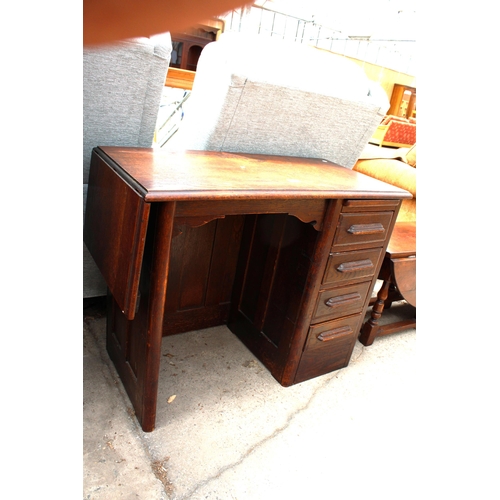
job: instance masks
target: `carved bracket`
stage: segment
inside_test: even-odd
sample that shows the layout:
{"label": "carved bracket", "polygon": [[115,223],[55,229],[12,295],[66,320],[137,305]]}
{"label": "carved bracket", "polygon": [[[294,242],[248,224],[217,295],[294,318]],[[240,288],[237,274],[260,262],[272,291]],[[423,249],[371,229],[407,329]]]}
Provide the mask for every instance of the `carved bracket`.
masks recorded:
{"label": "carved bracket", "polygon": [[326,207],[326,201],[322,199],[254,199],[243,199],[239,200],[191,201],[179,201],[176,205],[176,224],[188,224],[193,227],[205,224],[215,219],[230,215],[253,214],[288,214],[298,218],[302,223],[311,224],[317,232],[322,230],[324,214]]}
{"label": "carved bracket", "polygon": [[175,237],[183,233],[182,226],[186,225],[193,228],[202,226],[211,222],[217,219],[221,219],[225,218],[225,215],[210,215],[208,216],[198,216],[180,217],[176,217],[175,219],[172,237]]}

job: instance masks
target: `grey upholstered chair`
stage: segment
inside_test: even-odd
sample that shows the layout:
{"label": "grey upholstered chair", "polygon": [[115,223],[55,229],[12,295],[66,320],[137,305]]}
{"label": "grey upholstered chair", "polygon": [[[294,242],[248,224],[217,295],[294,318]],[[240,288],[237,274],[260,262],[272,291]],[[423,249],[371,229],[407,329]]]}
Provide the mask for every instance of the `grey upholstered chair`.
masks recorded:
{"label": "grey upholstered chair", "polygon": [[190,149],[321,158],[351,169],[389,107],[388,97],[380,86],[368,79],[361,67],[344,57],[312,47],[264,36],[224,33],[218,41],[208,44],[201,53],[191,95],[184,107],[185,117],[177,133],[164,147],[168,149]]}
{"label": "grey upholstered chair", "polygon": [[[86,196],[91,154],[94,147],[103,145],[152,147],[161,97],[168,68],[172,46],[169,33],[147,38],[139,38],[125,41],[109,46],[86,48],[83,55],[83,206],[85,211]],[[85,245],[83,251],[83,298],[96,297],[106,295],[106,284]]]}

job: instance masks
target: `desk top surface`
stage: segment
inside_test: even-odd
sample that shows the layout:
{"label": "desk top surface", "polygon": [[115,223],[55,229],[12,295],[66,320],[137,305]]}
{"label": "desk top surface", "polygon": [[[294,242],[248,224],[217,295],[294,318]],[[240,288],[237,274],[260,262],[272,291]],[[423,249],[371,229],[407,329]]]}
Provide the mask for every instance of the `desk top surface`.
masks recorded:
{"label": "desk top surface", "polygon": [[95,151],[108,162],[115,172],[140,194],[147,202],[180,200],[265,199],[276,198],[291,199],[324,198],[343,198],[351,196],[369,199],[411,198],[411,193],[325,160],[277,156],[200,151],[170,152],[150,148],[98,147]]}

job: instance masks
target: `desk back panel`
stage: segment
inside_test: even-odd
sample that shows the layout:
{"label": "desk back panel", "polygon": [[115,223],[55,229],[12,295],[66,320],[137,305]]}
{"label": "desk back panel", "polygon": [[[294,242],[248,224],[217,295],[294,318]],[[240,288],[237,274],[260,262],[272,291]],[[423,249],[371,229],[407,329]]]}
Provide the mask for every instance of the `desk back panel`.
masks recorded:
{"label": "desk back panel", "polygon": [[186,224],[176,226],[177,230],[172,242],[164,320],[163,335],[170,335],[219,325],[227,322],[237,260],[240,247],[243,224],[245,219],[244,215],[237,215],[215,220],[198,227],[191,227]]}

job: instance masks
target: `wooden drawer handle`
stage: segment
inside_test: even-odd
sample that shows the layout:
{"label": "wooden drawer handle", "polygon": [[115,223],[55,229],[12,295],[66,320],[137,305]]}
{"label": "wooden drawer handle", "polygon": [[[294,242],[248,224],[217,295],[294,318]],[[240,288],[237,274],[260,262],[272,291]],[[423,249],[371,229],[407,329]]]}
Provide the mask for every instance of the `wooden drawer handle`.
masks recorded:
{"label": "wooden drawer handle", "polygon": [[375,267],[370,259],[364,259],[362,260],[345,263],[340,264],[336,269],[339,273],[346,273],[367,270]]}
{"label": "wooden drawer handle", "polygon": [[361,224],[353,225],[346,231],[349,233],[355,235],[363,235],[370,234],[383,233],[385,230],[384,226],[380,223],[373,223],[369,224]]}
{"label": "wooden drawer handle", "polygon": [[336,338],[352,334],[354,332],[350,326],[343,326],[334,329],[330,331],[324,332],[318,335],[317,339],[322,342],[325,342],[333,340]]}
{"label": "wooden drawer handle", "polygon": [[358,292],[354,292],[349,294],[332,297],[325,301],[325,305],[332,308],[340,306],[344,306],[347,304],[358,301],[362,298]]}

